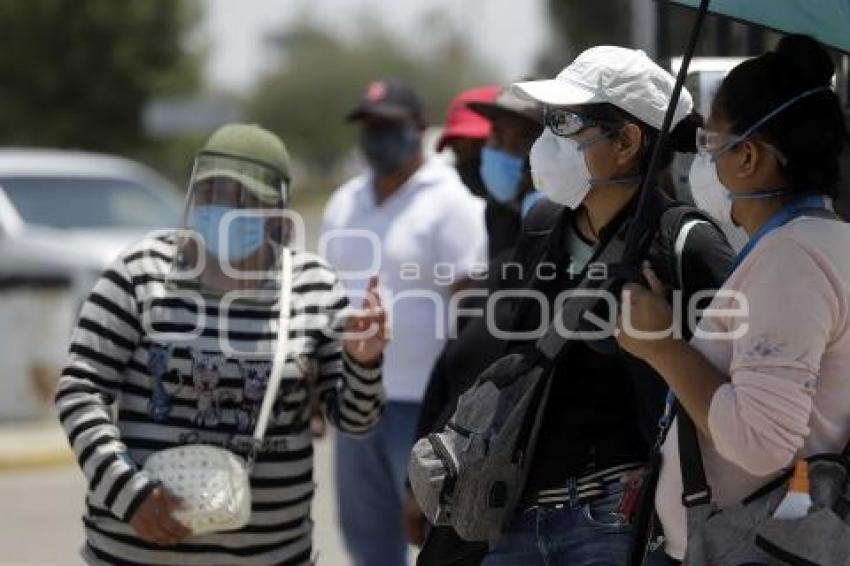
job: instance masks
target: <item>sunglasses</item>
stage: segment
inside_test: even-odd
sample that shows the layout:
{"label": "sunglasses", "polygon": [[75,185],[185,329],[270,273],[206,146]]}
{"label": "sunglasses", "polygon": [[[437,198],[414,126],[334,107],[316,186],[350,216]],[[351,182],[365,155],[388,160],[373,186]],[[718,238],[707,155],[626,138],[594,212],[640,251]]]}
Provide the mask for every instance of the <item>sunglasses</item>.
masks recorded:
{"label": "sunglasses", "polygon": [[614,127],[615,125],[612,121],[600,120],[576,112],[561,108],[549,108],[547,107],[544,112],[544,124],[554,134],[561,137],[570,137],[576,135],[589,128],[597,126],[602,127]]}

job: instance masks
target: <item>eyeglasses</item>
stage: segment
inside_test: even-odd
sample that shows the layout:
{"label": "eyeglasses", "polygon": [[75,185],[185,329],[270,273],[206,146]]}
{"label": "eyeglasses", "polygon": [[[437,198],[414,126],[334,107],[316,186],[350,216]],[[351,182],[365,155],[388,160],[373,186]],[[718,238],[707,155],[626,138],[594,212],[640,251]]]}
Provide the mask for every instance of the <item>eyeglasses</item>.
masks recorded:
{"label": "eyeglasses", "polygon": [[597,120],[575,112],[561,108],[550,108],[546,107],[544,114],[544,123],[555,135],[563,137],[571,137],[589,128],[596,126],[612,126],[612,122]]}
{"label": "eyeglasses", "polygon": [[[720,155],[749,137],[746,135],[740,135],[713,131],[702,128],[697,128],[696,137],[696,148],[698,153],[702,155],[708,155],[715,159]],[[760,140],[754,140],[768,150],[783,167],[787,164],[787,158],[776,148],[770,144]]]}
{"label": "eyeglasses", "polygon": [[743,140],[740,136],[736,135],[708,130],[700,127],[696,132],[696,148],[698,153],[714,155],[722,152]]}

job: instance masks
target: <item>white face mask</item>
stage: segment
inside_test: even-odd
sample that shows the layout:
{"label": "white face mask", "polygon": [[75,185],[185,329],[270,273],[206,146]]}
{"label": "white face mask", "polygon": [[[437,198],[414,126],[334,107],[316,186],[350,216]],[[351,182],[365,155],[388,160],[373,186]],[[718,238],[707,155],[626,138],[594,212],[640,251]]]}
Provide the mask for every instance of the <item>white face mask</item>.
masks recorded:
{"label": "white face mask", "polygon": [[591,174],[587,166],[582,149],[575,139],[558,136],[546,129],[534,143],[529,156],[534,186],[551,200],[575,210],[583,201],[591,187]]}
{"label": "white face mask", "polygon": [[694,161],[689,174],[689,181],[693,198],[698,207],[723,224],[733,225],[732,206],[734,200],[752,200],[773,198],[791,193],[789,189],[766,189],[744,193],[736,193],[731,191],[720,181],[716,167],[716,158],[706,153],[699,153]]}
{"label": "white face mask", "polygon": [[641,176],[617,176],[606,178],[593,178],[585,160],[584,151],[589,147],[611,136],[610,132],[601,132],[587,140],[580,142],[571,137],[557,136],[547,128],[535,142],[529,156],[533,180],[536,188],[554,202],[564,205],[573,210],[580,206],[594,184],[608,184],[631,185],[641,182]]}
{"label": "white face mask", "polygon": [[694,160],[689,173],[689,181],[693,198],[697,206],[721,223],[728,224],[733,224],[731,213],[732,205],[731,194],[719,179],[716,168],[716,163],[709,154],[698,154]]}

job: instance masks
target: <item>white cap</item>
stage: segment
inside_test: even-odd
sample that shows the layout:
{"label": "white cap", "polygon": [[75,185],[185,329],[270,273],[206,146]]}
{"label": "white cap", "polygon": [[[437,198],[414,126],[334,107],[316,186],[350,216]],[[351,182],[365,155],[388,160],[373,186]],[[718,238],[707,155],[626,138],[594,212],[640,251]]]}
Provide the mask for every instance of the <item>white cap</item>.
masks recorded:
{"label": "white cap", "polygon": [[[610,103],[625,111],[646,124],[660,130],[671,98],[675,82],[674,77],[653,61],[642,51],[613,46],[598,46],[584,51],[554,79],[517,83],[511,87],[520,95],[550,106],[569,106],[602,103]],[[692,111],[693,105],[691,94],[683,87],[672,122],[673,128]]]}

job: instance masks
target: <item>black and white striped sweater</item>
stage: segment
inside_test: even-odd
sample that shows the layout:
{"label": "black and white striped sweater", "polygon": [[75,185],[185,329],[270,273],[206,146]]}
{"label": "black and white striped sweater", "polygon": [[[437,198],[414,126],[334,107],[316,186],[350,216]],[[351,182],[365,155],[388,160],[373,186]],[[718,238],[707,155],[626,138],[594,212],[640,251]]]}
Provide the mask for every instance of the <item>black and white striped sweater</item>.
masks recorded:
{"label": "black and white striped sweater", "polygon": [[266,437],[251,476],[253,511],[250,523],[239,531],[194,536],[172,548],[142,542],[127,521],[155,485],[139,470],[152,452],[187,443],[203,443],[226,447],[244,456],[248,449],[267,380],[277,337],[278,312],[275,304],[203,298],[174,289],[165,282],[175,253],[174,235],[151,236],[127,251],[103,274],[82,309],[55,398],[60,418],[88,484],[84,558],[91,564],[264,564],[308,564],[311,555],[312,439],[309,427],[309,381],[314,383],[329,419],[343,432],[356,435],[366,433],[378,420],[385,398],[379,370],[363,368],[346,357],[333,333],[341,328],[340,311],[348,305],[345,291],[332,269],[321,258],[307,253],[285,251],[293,254],[293,293],[289,336],[291,352]]}

